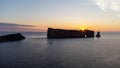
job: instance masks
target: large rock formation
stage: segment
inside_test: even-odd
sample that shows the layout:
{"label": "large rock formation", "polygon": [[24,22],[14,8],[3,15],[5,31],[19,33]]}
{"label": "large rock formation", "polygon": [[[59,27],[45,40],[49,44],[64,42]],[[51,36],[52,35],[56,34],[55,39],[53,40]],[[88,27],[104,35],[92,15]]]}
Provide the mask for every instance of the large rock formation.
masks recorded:
{"label": "large rock formation", "polygon": [[88,30],[82,30],[84,31],[80,30],[70,30],[58,29],[48,28],[47,34],[47,38],[83,38],[94,37],[94,31]]}
{"label": "large rock formation", "polygon": [[6,42],[13,41],[17,41],[25,39],[26,38],[19,33],[15,33],[17,34],[12,34],[1,36],[0,37],[0,42]]}

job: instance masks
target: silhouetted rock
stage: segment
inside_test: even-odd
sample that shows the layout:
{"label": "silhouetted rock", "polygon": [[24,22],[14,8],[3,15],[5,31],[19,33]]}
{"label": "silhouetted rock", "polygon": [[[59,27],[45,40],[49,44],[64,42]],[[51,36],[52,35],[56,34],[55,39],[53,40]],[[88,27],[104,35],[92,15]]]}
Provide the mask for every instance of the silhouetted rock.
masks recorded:
{"label": "silhouetted rock", "polygon": [[94,31],[90,30],[85,30],[85,33],[86,37],[94,37]]}
{"label": "silhouetted rock", "polygon": [[19,33],[15,33],[17,34],[10,34],[2,36],[0,36],[0,42],[6,42],[13,41],[17,41],[25,39],[25,37]]}
{"label": "silhouetted rock", "polygon": [[100,32],[97,32],[96,37],[99,37],[97,38],[101,37]]}
{"label": "silhouetted rock", "polygon": [[94,37],[94,31],[90,30],[83,30],[85,31],[79,30],[70,30],[58,29],[48,28],[47,34],[47,38],[83,38]]}

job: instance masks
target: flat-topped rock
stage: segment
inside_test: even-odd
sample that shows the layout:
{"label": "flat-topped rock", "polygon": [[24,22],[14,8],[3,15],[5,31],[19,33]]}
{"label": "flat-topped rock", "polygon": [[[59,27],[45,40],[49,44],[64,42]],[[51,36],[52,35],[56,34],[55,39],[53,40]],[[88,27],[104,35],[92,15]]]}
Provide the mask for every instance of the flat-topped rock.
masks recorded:
{"label": "flat-topped rock", "polygon": [[13,41],[17,41],[25,39],[25,38],[22,34],[18,33],[14,34],[11,34],[0,36],[0,42],[6,42]]}
{"label": "flat-topped rock", "polygon": [[83,38],[94,37],[94,31],[90,30],[83,30],[85,31],[81,30],[72,30],[58,29],[48,28],[47,34],[47,38]]}

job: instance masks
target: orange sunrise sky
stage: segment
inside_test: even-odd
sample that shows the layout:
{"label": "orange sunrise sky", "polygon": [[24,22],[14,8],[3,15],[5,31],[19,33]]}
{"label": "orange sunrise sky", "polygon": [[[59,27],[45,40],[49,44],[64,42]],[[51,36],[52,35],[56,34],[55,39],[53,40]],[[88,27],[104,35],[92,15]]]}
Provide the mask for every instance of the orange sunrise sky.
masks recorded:
{"label": "orange sunrise sky", "polygon": [[71,29],[75,30],[88,29],[96,31],[107,32],[120,32],[120,1],[118,0],[0,0],[0,31],[27,31],[31,32],[40,31],[46,31],[48,27],[66,29]]}

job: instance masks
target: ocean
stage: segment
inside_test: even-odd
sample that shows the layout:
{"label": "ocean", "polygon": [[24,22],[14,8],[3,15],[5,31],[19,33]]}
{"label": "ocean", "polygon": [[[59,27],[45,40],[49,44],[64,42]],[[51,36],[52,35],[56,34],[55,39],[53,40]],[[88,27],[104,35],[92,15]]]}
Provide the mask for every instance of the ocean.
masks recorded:
{"label": "ocean", "polygon": [[[22,32],[22,33],[26,38],[26,39],[21,41],[7,42],[0,43],[0,68],[120,68],[120,33],[101,33],[102,38],[75,38],[57,39],[47,39],[46,35],[48,34],[45,32]],[[3,35],[13,33],[11,32],[0,32],[0,35]]]}

